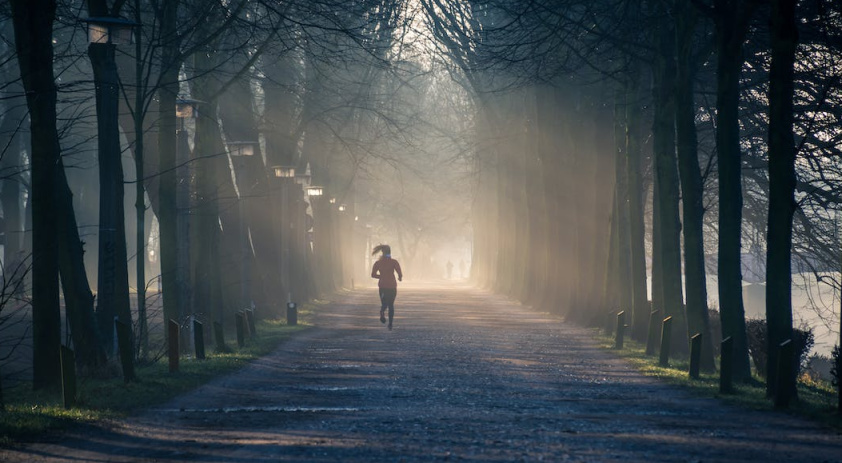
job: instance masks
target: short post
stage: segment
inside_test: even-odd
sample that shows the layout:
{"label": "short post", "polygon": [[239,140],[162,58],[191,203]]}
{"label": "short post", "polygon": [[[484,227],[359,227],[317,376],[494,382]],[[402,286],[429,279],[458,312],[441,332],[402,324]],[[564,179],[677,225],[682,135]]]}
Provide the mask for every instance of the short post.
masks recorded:
{"label": "short post", "polygon": [[663,320],[662,324],[661,339],[659,361],[659,365],[663,367],[669,367],[669,359],[671,339],[671,334],[672,316],[668,316]]}
{"label": "short post", "polygon": [[297,324],[297,304],[293,302],[289,302],[287,305],[287,311],[286,315],[287,321],[287,325],[293,326]]}
{"label": "short post", "polygon": [[245,326],[244,315],[243,311],[238,311],[235,315],[236,332],[237,340],[238,347],[244,347],[245,343]]}
{"label": "short post", "polygon": [[69,409],[76,405],[76,382],[75,359],[74,351],[66,346],[60,345],[60,352],[61,382],[63,405],[65,409]]}
{"label": "short post", "polygon": [[689,377],[692,379],[699,379],[700,375],[700,365],[702,341],[702,333],[697,333],[690,338],[690,356]]}
{"label": "short post", "polygon": [[179,339],[180,325],[174,320],[170,319],[168,322],[168,348],[169,370],[170,373],[176,373],[179,369]]}
{"label": "short post", "polygon": [[722,340],[721,345],[720,370],[720,393],[726,394],[733,392],[733,339],[729,336]]}
{"label": "short post", "polygon": [[219,322],[215,321],[213,323],[215,343],[217,352],[222,353],[228,351],[224,338],[224,331],[222,326]]}
{"label": "short post", "polygon": [[245,312],[246,318],[248,325],[250,335],[251,339],[257,337],[255,322],[254,309],[246,309]]}
{"label": "short post", "polygon": [[794,353],[794,344],[791,339],[787,339],[778,346],[777,384],[776,384],[774,401],[776,408],[787,408],[793,396],[792,379],[794,375],[794,368],[795,364]]}
{"label": "short post", "polygon": [[124,379],[126,383],[136,380],[133,361],[134,359],[132,344],[132,331],[129,325],[115,318],[115,329],[117,336],[119,355],[121,363]]}
{"label": "short post", "polygon": [[657,341],[657,333],[660,312],[659,310],[652,310],[650,313],[645,354],[648,355],[654,355],[656,347]]}
{"label": "short post", "polygon": [[625,311],[620,311],[617,315],[615,338],[615,344],[614,348],[619,350],[623,348],[624,341],[625,321]]}
{"label": "short post", "polygon": [[199,321],[194,319],[193,322],[194,344],[195,354],[196,359],[201,360],[206,358],[205,354],[204,335],[203,323]]}

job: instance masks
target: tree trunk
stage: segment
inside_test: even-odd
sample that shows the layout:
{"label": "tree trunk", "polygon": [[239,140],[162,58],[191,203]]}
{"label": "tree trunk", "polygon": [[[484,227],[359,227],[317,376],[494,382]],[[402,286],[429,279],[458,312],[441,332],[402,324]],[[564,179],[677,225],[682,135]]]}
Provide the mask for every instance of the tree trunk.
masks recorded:
{"label": "tree trunk", "polygon": [[160,21],[161,35],[165,38],[162,48],[162,69],[158,93],[159,111],[157,115],[158,122],[159,184],[159,209],[158,213],[160,236],[160,255],[164,321],[171,320],[181,321],[182,310],[178,285],[178,246],[176,193],[178,180],[176,173],[176,102],[179,90],[179,71],[181,66],[180,45],[177,39],[177,26],[178,0],[169,0],[162,4]]}
{"label": "tree trunk", "polygon": [[56,101],[57,95],[53,72],[52,27],[56,9],[55,0],[12,0],[11,5],[15,36],[15,42],[22,81],[26,92],[31,124],[31,178],[33,229],[32,297],[33,345],[33,388],[58,387],[60,378],[59,353],[61,329],[61,318],[59,305],[58,250],[56,243],[56,218],[55,209],[56,187],[55,179],[60,157],[60,147],[56,123]]}
{"label": "tree trunk", "polygon": [[678,157],[684,225],[683,229],[684,243],[684,264],[688,331],[690,335],[702,333],[701,369],[709,372],[715,370],[712,338],[710,334],[707,302],[703,224],[703,188],[701,172],[698,159],[694,101],[693,95],[694,65],[692,61],[692,44],[696,20],[690,0],[677,0],[676,5],[676,54],[677,58],[675,119]]}
{"label": "tree trunk", "polygon": [[615,190],[616,204],[615,208],[617,225],[617,251],[619,298],[619,309],[626,312],[628,321],[633,322],[633,293],[631,275],[631,264],[632,260],[629,212],[629,189],[626,146],[626,110],[624,106],[628,104],[624,89],[618,89],[615,93],[614,120],[615,170]]}
{"label": "tree trunk", "polygon": [[742,46],[745,36],[745,27],[737,27],[742,19],[733,6],[724,7],[724,0],[717,0],[716,43],[717,53],[716,142],[718,163],[719,185],[718,287],[721,316],[722,338],[731,337],[734,343],[733,352],[734,366],[733,377],[738,380],[748,380],[751,376],[746,337],[745,316],[742,295],[741,260],[741,222],[742,206],[741,155],[739,135],[739,78],[743,61]]}
{"label": "tree trunk", "polygon": [[658,50],[653,71],[654,79],[654,96],[653,147],[654,151],[656,184],[658,193],[658,205],[659,247],[661,258],[663,281],[663,305],[660,309],[664,315],[673,317],[672,348],[674,352],[686,352],[688,348],[687,326],[683,308],[681,254],[680,234],[681,226],[679,215],[679,184],[675,140],[675,83],[674,30],[670,27],[663,26],[658,35]]}
{"label": "tree trunk", "polygon": [[787,403],[796,396],[796,368],[788,369],[792,374],[783,379],[784,389],[778,389],[779,379],[777,375],[779,345],[786,340],[792,340],[791,269],[792,221],[796,205],[794,194],[796,183],[795,160],[797,155],[793,134],[794,59],[798,38],[795,13],[797,0],[776,0],[772,2],[771,27],[771,57],[769,97],[769,203],[767,249],[766,315],[768,327],[767,386],[767,395],[775,397],[777,403]]}
{"label": "tree trunk", "polygon": [[[21,291],[25,289],[22,284],[18,285],[8,279],[19,265],[23,264],[28,256],[23,247],[23,225],[21,184],[23,180],[21,174],[27,169],[22,163],[21,131],[27,119],[24,97],[24,91],[20,83],[16,81],[18,76],[14,67],[10,63],[0,69],[0,80],[7,83],[4,89],[0,90],[0,98],[4,103],[4,112],[0,126],[0,169],[4,172],[0,200],[2,204],[5,240],[4,245],[4,273],[6,283],[19,287]],[[12,37],[11,24],[7,24],[1,32],[7,37]],[[24,278],[21,273],[14,276]]]}
{"label": "tree trunk", "polygon": [[630,249],[630,271],[633,301],[632,332],[633,338],[639,341],[645,341],[651,307],[649,303],[647,283],[647,271],[645,251],[645,208],[643,204],[642,165],[643,154],[641,147],[640,132],[641,126],[639,82],[639,73],[634,69],[627,82],[626,93],[626,149],[628,177],[628,206]]}
{"label": "tree trunk", "polygon": [[220,196],[233,196],[234,188],[228,168],[228,158],[219,153],[226,153],[217,117],[218,109],[217,96],[221,86],[218,80],[209,72],[218,65],[218,54],[206,51],[193,54],[193,84],[191,90],[193,98],[203,102],[196,123],[195,143],[194,148],[196,193],[193,238],[192,243],[195,247],[196,263],[193,274],[194,288],[194,302],[197,313],[203,315],[203,319],[226,326],[228,322],[224,309],[226,300],[235,299],[225,293],[231,292],[231,286],[224,285],[220,269],[225,265],[220,249],[223,245],[220,223]]}
{"label": "tree trunk", "polygon": [[[91,291],[84,263],[84,250],[73,208],[73,196],[66,177],[62,161],[59,158],[55,181],[56,189],[56,209],[62,212],[57,217],[56,229],[58,236],[59,269],[65,302],[65,310],[71,332],[77,363],[88,369],[95,369],[105,364],[106,356],[97,323],[94,311],[94,297]],[[108,326],[113,329],[113,320]]]}
{"label": "tree trunk", "polygon": [[[135,90],[128,93],[134,97],[134,111],[126,111],[132,118],[132,130],[124,130],[124,133],[134,134],[135,138],[134,149],[134,158],[136,178],[135,187],[136,199],[135,203],[136,225],[135,233],[136,247],[136,280],[138,324],[137,356],[146,358],[149,353],[148,321],[146,309],[146,228],[146,214],[145,183],[146,135],[143,129],[145,117],[142,109],[144,102],[144,86],[142,60],[142,45],[140,34],[137,34],[135,48]],[[135,21],[140,24],[141,20],[140,0],[135,0]]]}

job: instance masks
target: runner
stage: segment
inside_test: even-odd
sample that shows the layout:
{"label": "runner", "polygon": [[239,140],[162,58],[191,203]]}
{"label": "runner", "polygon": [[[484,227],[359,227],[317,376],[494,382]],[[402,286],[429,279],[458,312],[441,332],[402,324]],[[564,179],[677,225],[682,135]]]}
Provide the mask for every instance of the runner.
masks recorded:
{"label": "runner", "polygon": [[[398,261],[391,258],[391,250],[389,245],[380,244],[374,248],[372,254],[376,254],[381,251],[383,256],[374,263],[371,274],[372,278],[380,279],[378,285],[381,302],[380,319],[381,323],[386,323],[385,311],[388,307],[388,329],[392,331],[392,326],[394,314],[394,302],[396,297],[397,287],[397,282],[402,280],[402,272]],[[397,273],[397,281],[394,274]]]}

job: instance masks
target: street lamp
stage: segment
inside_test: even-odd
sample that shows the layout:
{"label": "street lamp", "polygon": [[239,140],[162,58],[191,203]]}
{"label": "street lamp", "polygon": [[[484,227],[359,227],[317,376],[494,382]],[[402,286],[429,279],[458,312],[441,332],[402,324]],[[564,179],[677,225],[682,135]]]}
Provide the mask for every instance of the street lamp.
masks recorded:
{"label": "street lamp", "polygon": [[232,156],[239,157],[253,156],[255,154],[258,143],[257,141],[232,141],[227,143],[228,149]]}
{"label": "street lamp", "polygon": [[231,156],[239,161],[233,160],[237,186],[240,195],[239,206],[239,215],[240,237],[242,253],[241,272],[241,288],[242,306],[247,308],[251,306],[250,279],[251,275],[249,256],[252,252],[249,229],[246,224],[246,206],[245,201],[250,193],[246,189],[248,172],[246,159],[254,156],[258,145],[258,141],[232,141],[225,143]]}
{"label": "street lamp", "polygon": [[203,101],[186,98],[181,99],[177,99],[176,104],[176,117],[180,119],[196,119],[198,116],[198,105]]}
{"label": "street lamp", "polygon": [[306,189],[307,195],[311,197],[319,197],[323,195],[324,193],[324,188],[320,186],[308,186]]}
{"label": "street lamp", "polygon": [[[118,117],[119,113],[120,83],[115,56],[117,45],[131,43],[132,29],[137,23],[119,17],[92,17],[82,20],[87,23],[89,44],[88,51],[94,78],[97,131],[97,157],[99,168],[99,185],[100,189],[98,243],[97,312],[110,324],[116,315],[125,323],[131,323],[131,315],[122,301],[127,302],[129,297],[128,275],[117,271],[121,267],[125,270],[127,255],[124,221],[124,179],[121,158],[121,150]],[[113,326],[101,326],[108,352],[112,352]]]}
{"label": "street lamp", "polygon": [[295,166],[283,166],[279,165],[277,166],[273,166],[274,178],[295,178]]}
{"label": "street lamp", "polygon": [[125,45],[132,43],[134,27],[140,26],[139,24],[124,18],[114,17],[90,17],[82,21],[87,23],[89,43],[94,44],[102,44]]}
{"label": "street lamp", "polygon": [[[189,288],[191,287],[190,238],[191,184],[192,172],[191,174],[189,135],[186,129],[187,119],[195,120],[198,116],[198,106],[200,101],[187,98],[180,98],[176,100],[175,115],[178,121],[176,147],[176,174],[179,179],[176,188],[176,231],[180,245],[177,249],[176,264],[176,284],[180,295],[179,316],[193,315],[192,294]],[[189,333],[185,330],[184,337]]]}
{"label": "street lamp", "polygon": [[335,204],[336,203],[336,199],[335,197],[331,197],[329,200],[330,205],[331,204]]}
{"label": "street lamp", "polygon": [[344,204],[340,204],[340,206],[338,208],[339,212],[345,212],[347,210],[347,206]]}

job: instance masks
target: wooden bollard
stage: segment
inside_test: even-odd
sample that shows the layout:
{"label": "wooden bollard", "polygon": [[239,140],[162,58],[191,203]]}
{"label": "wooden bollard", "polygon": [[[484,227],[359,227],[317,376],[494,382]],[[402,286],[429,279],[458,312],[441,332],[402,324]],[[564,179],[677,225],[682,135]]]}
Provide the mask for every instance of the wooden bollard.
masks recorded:
{"label": "wooden bollard", "polygon": [[659,361],[659,365],[663,367],[669,366],[669,361],[671,338],[671,334],[672,316],[664,318],[662,323],[661,338]]}
{"label": "wooden bollard", "polygon": [[257,337],[254,310],[252,309],[246,309],[245,312],[250,337],[254,338]]}
{"label": "wooden bollard", "polygon": [[65,409],[69,409],[76,405],[76,380],[75,357],[74,351],[66,346],[62,345],[60,347],[61,388],[63,405]]}
{"label": "wooden bollard", "polygon": [[132,342],[132,331],[129,325],[115,318],[115,329],[117,336],[119,355],[125,383],[137,380],[135,373],[134,366],[134,356]]}
{"label": "wooden bollard", "polygon": [[726,394],[733,392],[733,339],[729,336],[721,341],[720,372],[720,393]]}
{"label": "wooden bollard", "polygon": [[245,343],[245,325],[244,314],[242,311],[238,311],[235,315],[236,332],[237,340],[238,347],[244,347]]}
{"label": "wooden bollard", "polygon": [[624,341],[625,321],[625,311],[620,311],[617,315],[615,339],[615,344],[614,348],[619,350],[623,348]]}
{"label": "wooden bollard", "polygon": [[777,381],[776,384],[774,402],[776,408],[787,408],[793,396],[792,386],[790,380],[794,374],[795,359],[794,358],[794,344],[790,338],[781,343],[778,347]]}
{"label": "wooden bollard", "polygon": [[293,302],[289,302],[287,305],[287,314],[286,312],[287,325],[293,326],[297,324],[297,304]]}
{"label": "wooden bollard", "polygon": [[196,359],[201,360],[205,359],[205,353],[204,334],[203,323],[199,321],[194,319],[193,322],[194,346]]}
{"label": "wooden bollard", "polygon": [[213,323],[215,344],[217,352],[223,353],[228,351],[224,338],[224,331],[222,326],[219,322],[215,321]]}
{"label": "wooden bollard", "polygon": [[700,365],[702,341],[702,333],[697,333],[690,338],[690,356],[689,377],[693,379],[699,379],[700,375]]}
{"label": "wooden bollard", "polygon": [[657,335],[659,326],[660,316],[659,318],[660,312],[659,310],[652,310],[650,313],[645,354],[648,355],[654,355],[655,353],[657,342]]}
{"label": "wooden bollard", "polygon": [[168,322],[168,349],[169,371],[171,373],[176,373],[179,369],[179,341],[180,325],[174,320],[170,319]]}

